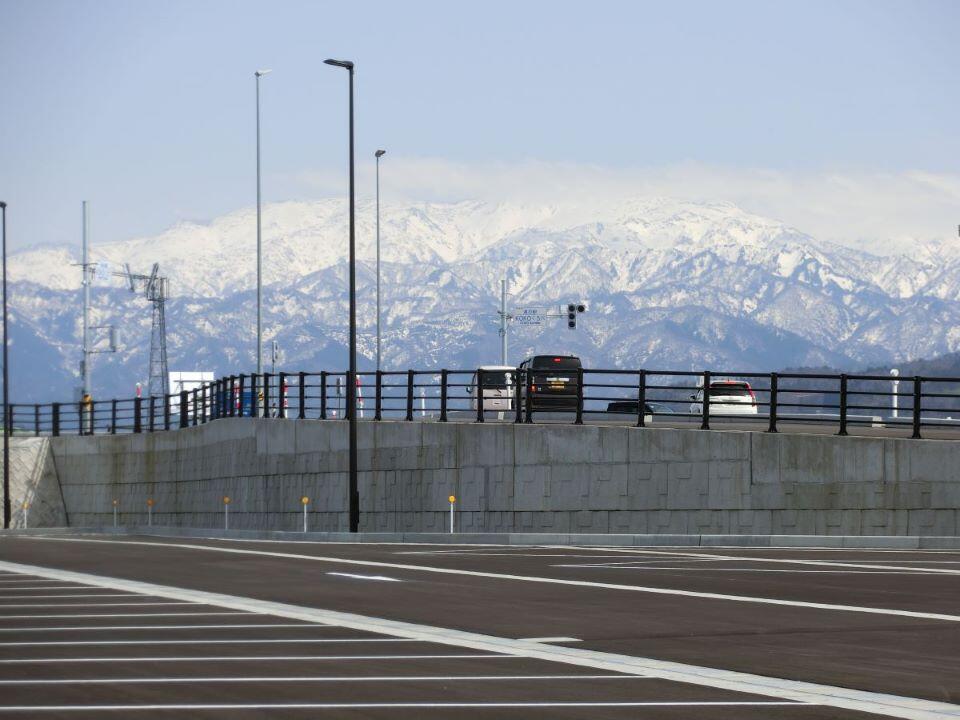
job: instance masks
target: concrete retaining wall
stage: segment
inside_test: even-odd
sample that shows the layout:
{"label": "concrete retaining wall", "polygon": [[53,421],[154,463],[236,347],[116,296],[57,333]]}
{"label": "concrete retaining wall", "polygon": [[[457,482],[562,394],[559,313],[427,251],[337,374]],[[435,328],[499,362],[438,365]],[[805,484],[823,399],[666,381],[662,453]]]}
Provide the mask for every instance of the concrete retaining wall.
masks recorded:
{"label": "concrete retaining wall", "polygon": [[[960,536],[960,442],[600,426],[365,422],[359,425],[361,529],[371,532],[442,532],[448,527],[448,494],[458,496],[457,529],[464,532],[533,532],[556,533]],[[223,528],[223,495],[230,495],[230,528],[292,531],[302,527],[301,495],[310,496],[309,523],[312,531],[346,530],[347,426],[339,421],[258,420],[238,417],[180,431],[137,436],[63,437],[51,440],[48,465],[55,469],[71,526],[111,525],[113,499],[118,499],[120,525],[145,525],[147,497],[154,498],[154,525]]]}

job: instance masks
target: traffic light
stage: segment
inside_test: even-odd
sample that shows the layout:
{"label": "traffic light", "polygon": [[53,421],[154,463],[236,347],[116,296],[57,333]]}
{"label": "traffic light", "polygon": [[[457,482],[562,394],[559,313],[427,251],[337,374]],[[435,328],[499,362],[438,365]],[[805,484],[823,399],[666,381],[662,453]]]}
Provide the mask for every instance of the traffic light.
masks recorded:
{"label": "traffic light", "polygon": [[567,309],[568,329],[576,329],[577,325],[577,316],[581,313],[585,312],[586,309],[584,304],[580,303],[575,304],[571,303],[567,305]]}

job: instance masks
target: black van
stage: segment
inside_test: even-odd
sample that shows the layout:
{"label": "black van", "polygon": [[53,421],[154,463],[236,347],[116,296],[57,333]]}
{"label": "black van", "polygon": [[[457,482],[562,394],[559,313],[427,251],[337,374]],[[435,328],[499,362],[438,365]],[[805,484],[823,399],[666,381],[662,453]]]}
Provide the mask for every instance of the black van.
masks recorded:
{"label": "black van", "polygon": [[525,404],[529,402],[530,409],[539,410],[577,411],[577,403],[579,370],[582,366],[579,357],[568,355],[538,355],[526,359],[520,365],[521,376],[524,380],[521,391]]}

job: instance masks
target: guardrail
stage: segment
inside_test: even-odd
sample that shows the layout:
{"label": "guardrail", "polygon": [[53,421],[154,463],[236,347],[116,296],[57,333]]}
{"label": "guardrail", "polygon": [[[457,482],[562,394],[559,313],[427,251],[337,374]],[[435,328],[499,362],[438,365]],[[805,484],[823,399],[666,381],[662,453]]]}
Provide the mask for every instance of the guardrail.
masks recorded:
{"label": "guardrail", "polygon": [[[907,436],[920,439],[923,428],[960,428],[960,377],[900,377],[842,374],[584,369],[558,373],[571,378],[558,390],[534,385],[534,374],[521,371],[439,370],[357,372],[358,420],[508,421],[516,423],[614,421],[643,427],[649,423],[688,422],[707,430],[717,422],[739,421],[774,433],[782,423],[832,425],[840,436],[863,427],[900,428]],[[143,433],[172,430],[237,416],[331,420],[346,419],[346,372],[240,374],[223,377],[189,391],[157,397],[100,400],[86,403],[10,404],[6,426],[16,435],[41,435]],[[702,393],[702,388],[724,379],[749,382],[752,398],[748,406],[717,402],[718,392]],[[484,402],[478,402],[478,388],[483,388]]]}

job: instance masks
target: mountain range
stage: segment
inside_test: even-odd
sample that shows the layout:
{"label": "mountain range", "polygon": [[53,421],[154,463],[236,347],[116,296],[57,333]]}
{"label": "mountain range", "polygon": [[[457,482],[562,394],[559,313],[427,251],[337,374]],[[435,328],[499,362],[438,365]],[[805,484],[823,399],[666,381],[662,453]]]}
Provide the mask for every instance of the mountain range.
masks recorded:
{"label": "mountain range", "polygon": [[[587,366],[671,369],[769,370],[790,366],[828,366],[850,369],[914,360],[960,350],[960,241],[919,241],[909,254],[877,255],[818,240],[779,221],[755,215],[729,203],[698,203],[665,198],[639,198],[607,207],[491,204],[482,202],[385,204],[381,207],[383,369],[474,367],[499,361],[498,315],[501,278],[508,279],[508,312],[534,306],[554,311],[574,300],[588,306],[574,331],[559,316],[535,327],[510,326],[508,362],[515,364],[533,352],[579,354]],[[147,382],[151,313],[147,301],[130,292],[120,274],[127,263],[135,273],[147,273],[156,261],[169,281],[167,323],[170,370],[208,370],[220,374],[248,372],[255,366],[255,210],[240,210],[206,223],[180,223],[160,235],[90,246],[101,276],[92,291],[91,325],[116,325],[121,339],[119,352],[94,356],[93,382],[96,397],[131,396],[136,382]],[[347,207],[342,199],[267,204],[263,214],[264,319],[265,359],[273,339],[280,347],[279,371],[341,369],[347,364]],[[19,403],[72,399],[78,382],[81,300],[80,239],[68,246],[34,248],[10,257],[12,398]],[[375,210],[367,200],[357,208],[359,365],[371,369],[375,355]]]}

